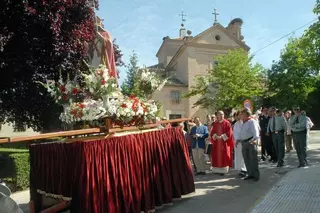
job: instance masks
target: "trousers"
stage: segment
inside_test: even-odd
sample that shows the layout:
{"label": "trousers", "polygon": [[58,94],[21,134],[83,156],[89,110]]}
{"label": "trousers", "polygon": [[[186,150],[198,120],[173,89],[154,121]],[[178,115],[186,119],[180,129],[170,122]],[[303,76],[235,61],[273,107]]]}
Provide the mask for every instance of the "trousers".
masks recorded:
{"label": "trousers", "polygon": [[292,133],[294,145],[297,153],[297,155],[300,165],[305,165],[307,162],[306,157],[307,159],[307,151],[306,153],[307,147],[307,133],[305,132],[294,132]]}
{"label": "trousers", "polygon": [[277,154],[278,164],[282,164],[284,163],[285,149],[285,133],[283,132],[279,132],[277,133],[272,133],[272,140],[275,148],[276,156]]}
{"label": "trousers", "polygon": [[197,172],[205,172],[205,153],[204,155],[205,150],[198,147],[194,148],[196,149],[192,149],[193,160],[197,170]]}
{"label": "trousers", "polygon": [[248,142],[242,142],[242,152],[245,164],[247,170],[248,176],[253,177],[258,179],[260,178],[260,174],[258,164],[258,154],[257,145],[254,145]]}
{"label": "trousers", "polygon": [[293,150],[293,144],[292,146],[293,142],[292,135],[285,135],[286,150],[289,152],[289,151]]}

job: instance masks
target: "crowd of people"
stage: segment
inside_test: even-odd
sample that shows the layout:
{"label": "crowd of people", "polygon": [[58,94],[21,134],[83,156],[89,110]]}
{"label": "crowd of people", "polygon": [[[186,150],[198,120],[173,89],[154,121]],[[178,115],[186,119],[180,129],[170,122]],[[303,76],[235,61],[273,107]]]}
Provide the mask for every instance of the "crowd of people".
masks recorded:
{"label": "crowd of people", "polygon": [[[251,180],[258,181],[260,177],[259,168],[259,161],[269,161],[277,165],[277,167],[284,167],[285,152],[290,152],[295,148],[299,162],[298,168],[308,166],[307,153],[309,137],[309,132],[313,125],[311,119],[298,107],[293,107],[293,114],[290,110],[283,112],[273,107],[261,107],[254,115],[249,108],[245,108],[236,112],[230,117],[226,119],[223,111],[219,111],[212,115],[208,115],[206,122],[202,123],[198,117],[184,123],[184,132],[189,146],[189,153],[193,162],[194,166],[195,175],[206,175],[205,165],[206,165],[205,155],[209,156],[212,172],[217,174],[224,175],[229,172],[230,168],[233,168],[239,172],[239,176],[244,178],[244,180]],[[258,145],[261,144],[261,154],[259,159],[258,155]]]}

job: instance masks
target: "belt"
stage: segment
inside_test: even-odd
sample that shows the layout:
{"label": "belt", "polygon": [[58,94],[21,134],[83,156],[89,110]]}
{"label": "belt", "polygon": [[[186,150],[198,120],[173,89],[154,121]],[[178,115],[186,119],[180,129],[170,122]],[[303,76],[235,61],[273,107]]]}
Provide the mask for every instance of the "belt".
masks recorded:
{"label": "belt", "polygon": [[284,133],[286,131],[282,130],[279,130],[271,133],[277,134],[280,133]]}
{"label": "belt", "polygon": [[254,137],[250,137],[250,138],[243,140],[240,141],[242,142],[248,142]]}

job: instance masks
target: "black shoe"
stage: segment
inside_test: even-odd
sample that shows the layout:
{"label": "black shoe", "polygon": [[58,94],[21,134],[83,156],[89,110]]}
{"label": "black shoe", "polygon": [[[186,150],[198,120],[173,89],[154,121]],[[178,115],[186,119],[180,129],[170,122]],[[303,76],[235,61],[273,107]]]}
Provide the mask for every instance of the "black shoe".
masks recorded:
{"label": "black shoe", "polygon": [[245,171],[241,171],[238,175],[240,177],[246,177],[246,172]]}
{"label": "black shoe", "polygon": [[223,173],[221,173],[220,176],[225,176],[225,174]]}
{"label": "black shoe", "polygon": [[269,159],[269,162],[273,162],[273,159]]}
{"label": "black shoe", "polygon": [[272,160],[272,163],[275,163],[273,164],[277,163],[277,160]]}
{"label": "black shoe", "polygon": [[281,163],[276,165],[278,166],[276,167],[283,167],[283,164]]}
{"label": "black shoe", "polygon": [[196,171],[195,176],[201,175],[201,172],[197,172]]}
{"label": "black shoe", "polygon": [[246,180],[254,179],[254,177],[252,176],[248,176],[243,179]]}
{"label": "black shoe", "polygon": [[266,159],[267,158],[263,157],[259,160],[262,161],[266,161]]}
{"label": "black shoe", "polygon": [[259,178],[253,178],[254,183],[255,182],[259,181]]}
{"label": "black shoe", "polygon": [[201,176],[202,175],[206,175],[206,172],[199,172]]}

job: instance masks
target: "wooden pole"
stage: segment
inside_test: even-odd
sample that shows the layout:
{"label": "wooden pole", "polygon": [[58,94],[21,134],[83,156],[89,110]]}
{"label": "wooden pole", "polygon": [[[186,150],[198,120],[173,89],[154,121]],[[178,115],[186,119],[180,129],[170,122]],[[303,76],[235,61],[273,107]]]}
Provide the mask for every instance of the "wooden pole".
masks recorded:
{"label": "wooden pole", "polygon": [[[46,139],[58,137],[68,137],[80,135],[88,135],[98,133],[102,133],[111,134],[119,132],[132,131],[154,128],[161,124],[175,123],[179,123],[190,120],[190,118],[181,118],[179,119],[167,120],[161,121],[154,123],[145,125],[140,127],[134,126],[123,127],[117,126],[112,127],[112,123],[110,119],[106,119],[105,123],[106,127],[104,128],[94,128],[77,130],[48,133],[41,134],[32,136],[25,136],[17,137],[9,138],[11,137],[0,139],[0,144],[3,143],[9,143],[24,142],[36,140]],[[81,141],[81,140],[86,137],[80,137],[75,141]]]}

